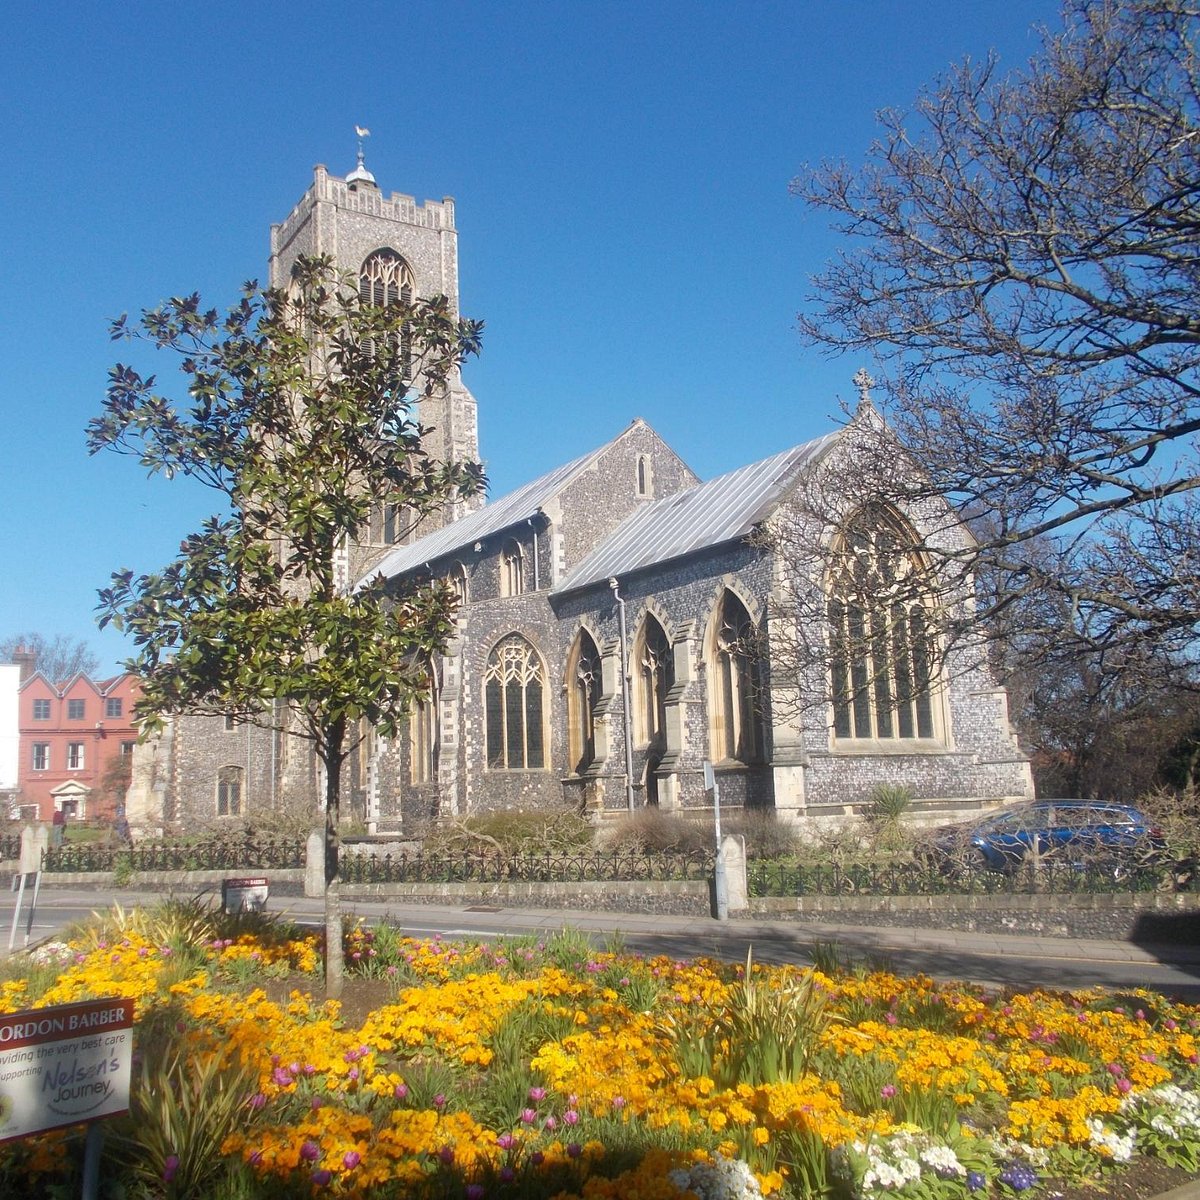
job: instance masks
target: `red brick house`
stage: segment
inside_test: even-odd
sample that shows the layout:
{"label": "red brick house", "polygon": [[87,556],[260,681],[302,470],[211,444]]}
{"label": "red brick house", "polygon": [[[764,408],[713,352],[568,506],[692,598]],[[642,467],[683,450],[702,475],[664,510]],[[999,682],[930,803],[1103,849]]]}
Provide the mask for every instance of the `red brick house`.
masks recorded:
{"label": "red brick house", "polygon": [[109,821],[116,817],[117,797],[104,794],[103,781],[113,764],[132,754],[138,733],[131,714],[141,692],[135,676],[124,674],[105,680],[93,680],[81,673],[65,683],[54,684],[36,671],[22,682],[19,692],[19,771],[15,815],[25,819],[51,821],[56,810],[62,812],[67,821]]}

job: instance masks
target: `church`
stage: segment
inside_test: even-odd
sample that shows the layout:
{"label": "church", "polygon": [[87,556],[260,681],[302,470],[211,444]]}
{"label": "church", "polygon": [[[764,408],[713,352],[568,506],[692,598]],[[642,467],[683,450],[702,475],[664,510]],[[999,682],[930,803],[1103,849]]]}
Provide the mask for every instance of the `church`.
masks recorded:
{"label": "church", "polygon": [[[859,440],[880,430],[863,375],[859,410],[845,426],[712,480],[701,481],[644,419],[634,418],[604,443],[498,499],[458,503],[413,524],[382,499],[368,536],[345,552],[345,585],[380,574],[393,584],[418,577],[449,580],[460,598],[455,635],[431,668],[428,692],[414,700],[404,734],[388,741],[365,729],[343,790],[345,809],[374,832],[417,835],[433,821],[480,811],[568,806],[601,817],[653,805],[663,810],[699,812],[713,804],[705,779],[716,780],[722,807],[769,810],[790,823],[842,818],[867,804],[880,786],[900,787],[931,810],[1031,797],[1031,771],[1008,719],[1007,699],[985,663],[951,651],[934,657],[922,643],[920,614],[889,611],[889,636],[850,649],[812,685],[791,655],[795,561],[762,531],[806,519],[796,501],[799,493],[853,459]],[[458,258],[454,203],[381,192],[359,153],[358,165],[343,180],[317,165],[311,185],[286,219],[272,228],[269,283],[283,286],[298,255],[329,254],[376,301],[443,294],[458,312]],[[208,717],[174,720],[136,786],[145,820],[205,825],[280,811],[314,811],[321,793],[311,755],[289,735]],[[418,404],[434,459],[479,460],[476,401],[457,374]],[[829,625],[812,633],[836,648],[845,620],[833,599],[804,611]],[[919,541],[911,514],[889,513],[881,519]],[[845,514],[849,526],[882,517],[864,496],[860,513]]]}

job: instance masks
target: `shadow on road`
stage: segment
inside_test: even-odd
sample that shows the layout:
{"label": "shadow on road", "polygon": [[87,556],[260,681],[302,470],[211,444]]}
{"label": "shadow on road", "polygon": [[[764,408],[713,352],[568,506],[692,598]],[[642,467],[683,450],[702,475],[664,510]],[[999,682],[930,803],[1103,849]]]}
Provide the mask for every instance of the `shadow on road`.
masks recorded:
{"label": "shadow on road", "polygon": [[[1099,984],[1110,987],[1145,987],[1193,1003],[1200,1003],[1200,982],[1190,981],[1200,975],[1200,967],[1161,968],[1142,962],[1109,963],[1103,972],[1095,959],[1077,957],[1022,957],[973,952],[963,947],[880,947],[872,938],[847,932],[833,939],[841,959],[867,963],[904,975],[923,974],[944,980],[964,980],[1001,987],[1021,988],[1046,987],[1067,990],[1085,989]],[[726,960],[741,960],[752,945],[755,959],[764,962],[811,962],[814,943],[829,939],[805,930],[738,930],[735,925],[708,934],[659,932],[651,936],[626,935],[626,947],[647,954],[662,954],[683,959],[707,954]]]}

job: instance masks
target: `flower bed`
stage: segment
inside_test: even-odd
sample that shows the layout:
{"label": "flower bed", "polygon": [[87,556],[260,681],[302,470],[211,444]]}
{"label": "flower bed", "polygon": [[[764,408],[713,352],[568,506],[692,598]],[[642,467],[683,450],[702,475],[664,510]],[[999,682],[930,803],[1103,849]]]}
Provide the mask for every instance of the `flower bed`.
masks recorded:
{"label": "flower bed", "polygon": [[[347,1007],[319,1000],[319,941],[259,918],[230,919],[185,904],[148,913],[116,914],[70,942],[44,947],[0,987],[0,1012],[114,995],[136,1003],[133,1112],[108,1124],[104,1177],[130,1195],[232,1197],[579,1197],[910,1196],[921,1200],[1015,1194],[1047,1181],[1093,1179],[1138,1153],[1200,1171],[1200,1011],[1148,993],[1002,994],[825,962],[823,971],[637,957],[593,948],[578,934],[481,944],[407,940],[388,927],[349,933]],[[76,1157],[63,1149],[79,1137],[69,1130],[0,1147],[0,1194],[40,1195],[73,1185]],[[357,988],[369,988],[380,1002],[349,1017]]]}

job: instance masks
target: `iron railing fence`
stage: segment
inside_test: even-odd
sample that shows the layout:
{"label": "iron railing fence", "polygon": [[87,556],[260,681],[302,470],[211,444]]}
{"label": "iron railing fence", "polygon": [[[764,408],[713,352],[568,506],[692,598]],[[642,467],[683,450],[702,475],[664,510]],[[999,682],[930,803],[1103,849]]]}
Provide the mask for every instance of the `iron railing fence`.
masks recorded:
{"label": "iron railing fence", "polygon": [[[805,863],[782,859],[751,859],[746,866],[751,897],[829,896],[850,895],[877,896],[1143,893],[1156,891],[1200,895],[1200,864],[1194,859],[1166,862],[1073,864],[1052,859],[1007,873],[963,866],[952,870],[909,859],[870,863]],[[525,854],[436,853],[406,852],[378,854],[343,846],[340,875],[347,882],[371,883],[701,881],[711,878],[715,860],[712,851],[656,852],[630,850]],[[305,867],[305,839],[256,837],[242,840],[218,839],[194,842],[146,841],[132,847],[97,843],[68,844],[45,851],[43,870],[55,873],[120,871],[124,873],[199,870],[266,870]],[[0,857],[19,858],[20,838],[0,837]]]}
{"label": "iron railing fence", "polygon": [[751,897],[833,896],[848,895],[878,896],[1144,893],[1149,892],[1200,893],[1200,866],[1195,860],[1128,864],[1075,864],[1050,860],[1039,865],[1006,872],[967,867],[948,871],[916,861],[900,860],[890,862],[849,864],[805,864],[784,860],[751,860],[747,865],[748,886]]}
{"label": "iron railing fence", "polygon": [[498,855],[473,853],[443,854],[402,853],[377,856],[360,853],[343,854],[339,865],[343,881],[367,883],[546,882],[552,883],[638,881],[705,881],[712,873],[715,857],[712,852],[664,852],[612,851],[595,852]]}
{"label": "iron railing fence", "polygon": [[239,840],[216,840],[195,842],[147,841],[132,847],[85,843],[49,848],[42,859],[45,872],[64,873],[120,870],[130,872],[206,870],[261,870],[305,867],[305,839],[269,838]]}

